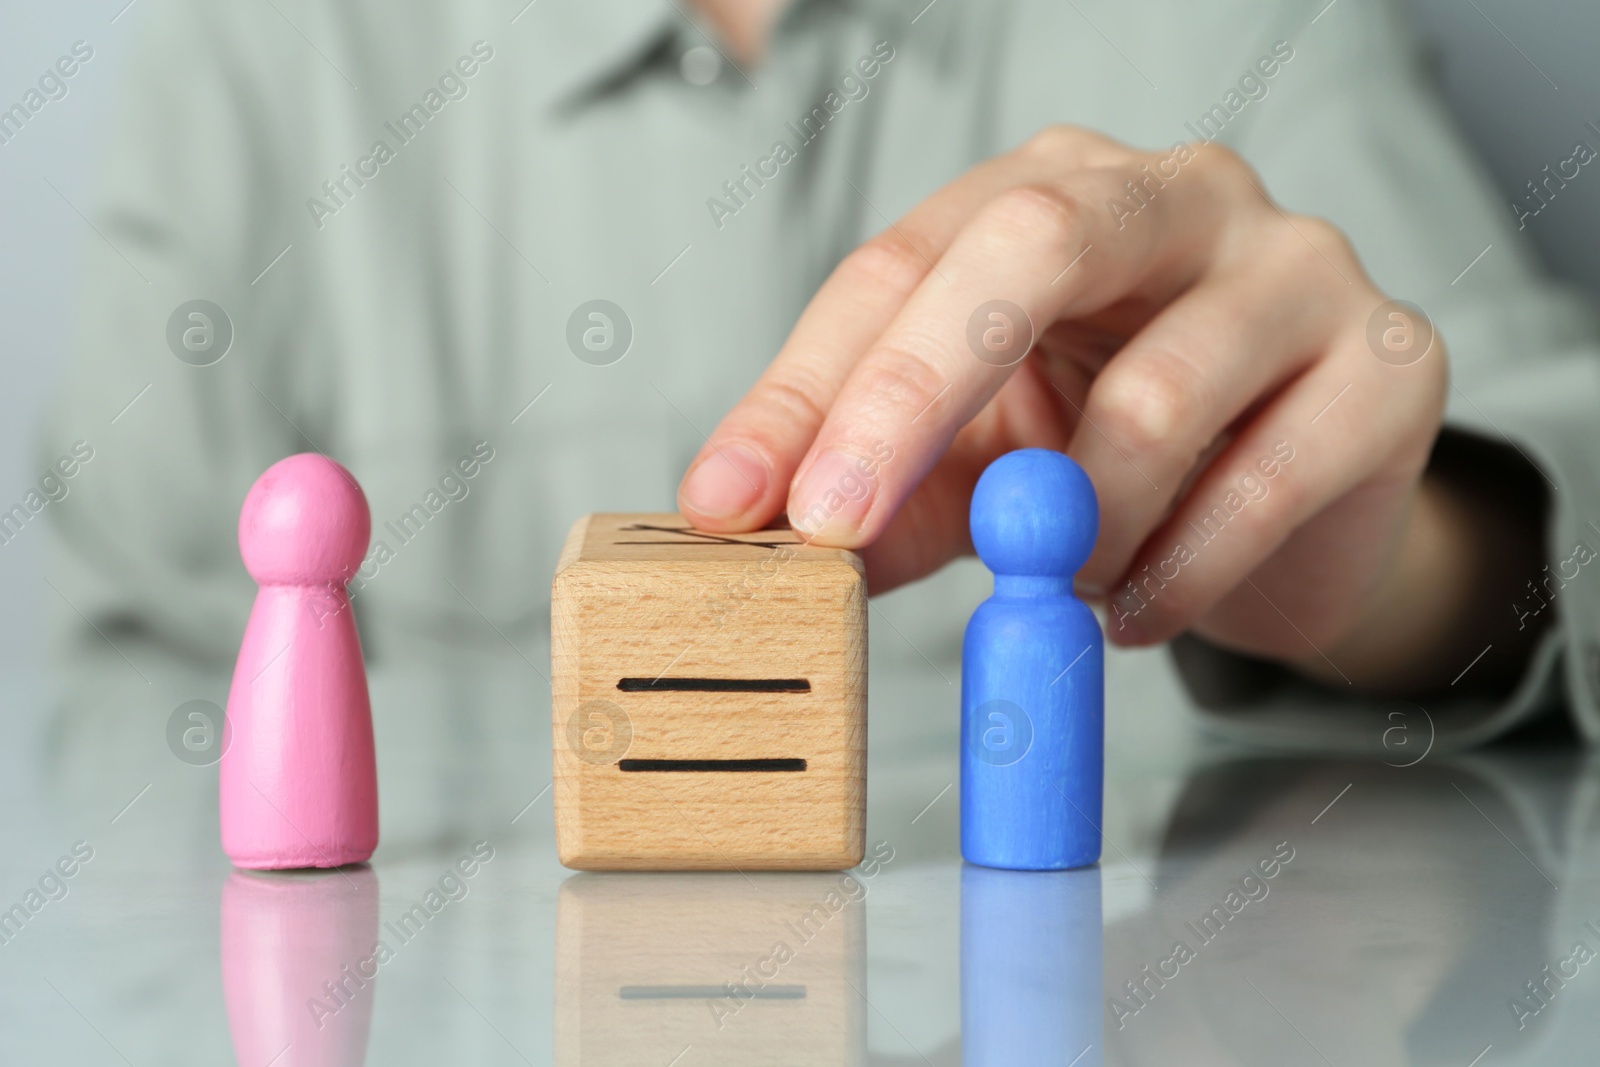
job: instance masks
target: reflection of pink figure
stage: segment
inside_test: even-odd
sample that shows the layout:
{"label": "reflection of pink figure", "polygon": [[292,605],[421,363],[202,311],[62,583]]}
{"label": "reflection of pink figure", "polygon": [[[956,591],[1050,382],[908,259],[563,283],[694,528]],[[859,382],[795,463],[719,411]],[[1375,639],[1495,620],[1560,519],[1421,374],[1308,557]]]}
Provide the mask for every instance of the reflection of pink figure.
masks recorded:
{"label": "reflection of pink figure", "polygon": [[377,968],[373,953],[378,924],[377,880],[372,869],[363,866],[335,872],[258,873],[233,871],[223,888],[220,925],[223,991],[237,1062],[244,1067],[358,1067],[365,1059]]}
{"label": "reflection of pink figure", "polygon": [[277,462],[260,477],[245,499],[239,522],[240,550],[247,570],[260,585],[236,665],[226,709],[232,737],[220,765],[221,845],[237,867],[272,869],[337,866],[367,860],[378,841],[377,786],[371,715],[361,648],[345,584],[361,562],[370,536],[370,514],[363,492],[342,466],[317,454],[299,454]]}

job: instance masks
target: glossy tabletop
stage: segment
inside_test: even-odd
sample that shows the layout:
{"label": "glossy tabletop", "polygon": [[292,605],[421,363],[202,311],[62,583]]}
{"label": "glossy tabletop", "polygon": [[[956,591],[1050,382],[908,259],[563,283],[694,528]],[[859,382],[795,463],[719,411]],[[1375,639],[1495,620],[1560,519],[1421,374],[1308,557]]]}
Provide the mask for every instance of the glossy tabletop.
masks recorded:
{"label": "glossy tabletop", "polygon": [[535,1064],[586,1065],[1113,1064],[1556,1064],[1596,1062],[1600,1041],[1600,766],[1559,738],[1446,757],[1416,741],[1372,762],[1291,757],[1208,742],[1164,669],[1163,653],[1113,654],[1108,663],[1107,795],[1102,864],[1066,874],[1018,874],[963,866],[957,838],[957,674],[875,637],[871,679],[868,860],[853,872],[829,874],[574,874],[556,863],[550,803],[547,648],[494,658],[464,653],[371,672],[380,775],[382,841],[371,864],[324,873],[234,873],[218,846],[216,770],[196,701],[223,702],[228,679],[129,649],[60,677],[42,671],[7,674],[0,784],[5,844],[0,871],[0,1062],[96,1064]]}

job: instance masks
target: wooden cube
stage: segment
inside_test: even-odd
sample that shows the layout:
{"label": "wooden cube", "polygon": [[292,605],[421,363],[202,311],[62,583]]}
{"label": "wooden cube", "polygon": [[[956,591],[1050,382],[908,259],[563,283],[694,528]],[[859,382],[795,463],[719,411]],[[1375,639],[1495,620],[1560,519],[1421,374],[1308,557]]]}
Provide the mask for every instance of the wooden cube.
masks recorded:
{"label": "wooden cube", "polygon": [[865,887],[850,874],[786,873],[751,876],[705,874],[577,875],[561,884],[556,909],[553,1041],[555,1067],[615,1067],[619,1065],[666,1065],[681,1056],[680,1067],[793,1067],[796,1063],[848,1067],[863,1063],[866,1037]]}
{"label": "wooden cube", "polygon": [[695,531],[677,514],[597,514],[576,522],[565,543],[552,588],[552,703],[554,795],[559,857],[564,865],[578,869],[833,870],[852,867],[863,858],[865,801],[866,597],[862,565],[853,552],[807,545],[791,529],[725,536]]}

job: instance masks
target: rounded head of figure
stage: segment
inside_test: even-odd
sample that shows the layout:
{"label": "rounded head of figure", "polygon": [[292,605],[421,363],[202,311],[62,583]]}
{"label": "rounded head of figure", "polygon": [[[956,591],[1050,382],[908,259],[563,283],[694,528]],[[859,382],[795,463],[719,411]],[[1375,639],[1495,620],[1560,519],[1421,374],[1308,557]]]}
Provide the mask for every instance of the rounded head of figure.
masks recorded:
{"label": "rounded head of figure", "polygon": [[1071,577],[1083,566],[1093,548],[1098,532],[1098,501],[1092,484],[1083,469],[1065,454],[1043,449],[1023,449],[1001,456],[985,470],[974,489],[970,513],[970,527],[973,545],[986,566],[996,575]]}
{"label": "rounded head of figure", "polygon": [[259,584],[321,584],[347,581],[361,565],[371,534],[369,507],[360,486],[343,466],[319,454],[305,453],[287,457],[268,468],[253,485],[244,502],[239,519],[240,552],[247,571]]}

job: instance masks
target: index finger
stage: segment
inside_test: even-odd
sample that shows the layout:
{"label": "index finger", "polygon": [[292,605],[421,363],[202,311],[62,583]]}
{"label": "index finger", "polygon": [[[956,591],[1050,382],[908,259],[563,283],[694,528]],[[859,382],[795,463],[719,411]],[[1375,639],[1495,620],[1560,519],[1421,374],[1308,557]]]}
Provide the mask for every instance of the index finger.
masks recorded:
{"label": "index finger", "polygon": [[749,391],[718,425],[692,463],[679,489],[679,510],[696,525],[706,529],[736,531],[760,528],[782,513],[794,475],[856,363],[887,328],[975,212],[1005,189],[1045,178],[1065,166],[1101,165],[1133,155],[1130,151],[1092,132],[1057,128],[1012,153],[980,164],[926,198],[898,221],[846,257],[813,297],[777,356]]}

